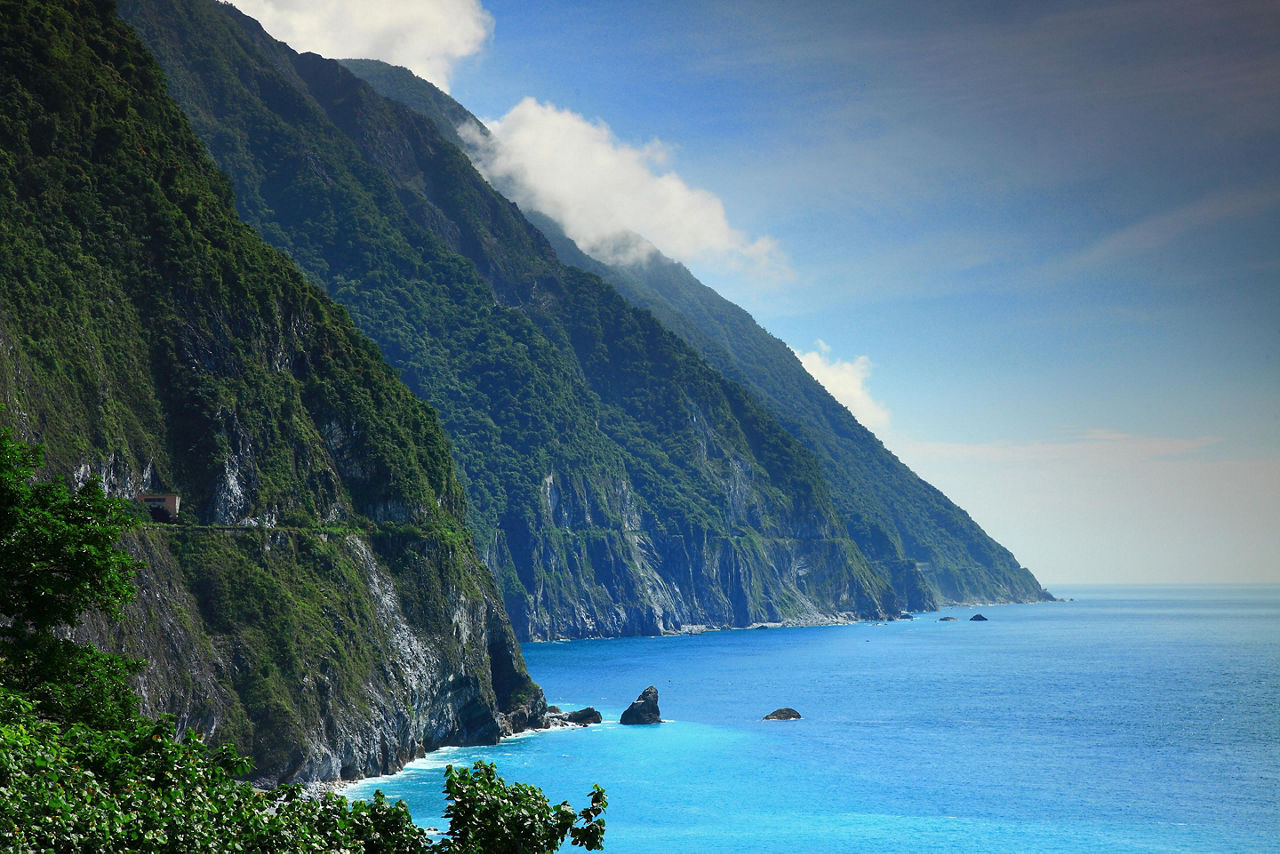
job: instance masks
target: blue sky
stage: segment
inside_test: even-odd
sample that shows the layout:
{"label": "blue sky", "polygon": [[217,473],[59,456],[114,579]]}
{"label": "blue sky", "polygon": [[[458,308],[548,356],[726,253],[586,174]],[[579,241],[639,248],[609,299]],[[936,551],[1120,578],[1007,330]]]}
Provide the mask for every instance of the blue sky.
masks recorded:
{"label": "blue sky", "polygon": [[636,230],[736,302],[803,356],[810,369],[905,461],[963,506],[1045,582],[1280,580],[1280,11],[1274,2],[951,3],[895,2],[526,2],[447,0],[382,4],[375,13],[349,0],[236,0],[280,39],[332,56],[373,56],[408,66],[442,86],[494,128],[499,147],[485,168],[522,189],[516,200],[560,215],[579,242],[608,248],[611,228]]}

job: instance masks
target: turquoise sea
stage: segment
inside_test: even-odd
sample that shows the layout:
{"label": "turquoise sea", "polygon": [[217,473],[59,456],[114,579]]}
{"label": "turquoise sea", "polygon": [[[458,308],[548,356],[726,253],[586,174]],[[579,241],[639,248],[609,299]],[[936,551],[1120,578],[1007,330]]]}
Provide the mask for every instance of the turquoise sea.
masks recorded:
{"label": "turquoise sea", "polygon": [[[505,779],[538,784],[553,799],[582,807],[594,782],[608,791],[606,851],[643,852],[1019,851],[1280,851],[1280,586],[1054,588],[1070,602],[949,609],[887,624],[708,632],[699,635],[529,644],[524,647],[528,668],[553,703],[569,708],[594,704],[606,717],[603,725],[518,736],[493,747],[443,749],[415,762],[400,774],[362,782],[344,793],[367,798],[375,788],[406,801],[419,824],[443,827],[442,768],[479,759],[495,762]],[[621,711],[650,683],[658,687],[664,724],[626,728],[616,723]],[[780,705],[794,707],[805,717],[798,722],[764,722],[760,718]],[[988,622],[968,620],[978,610]]]}

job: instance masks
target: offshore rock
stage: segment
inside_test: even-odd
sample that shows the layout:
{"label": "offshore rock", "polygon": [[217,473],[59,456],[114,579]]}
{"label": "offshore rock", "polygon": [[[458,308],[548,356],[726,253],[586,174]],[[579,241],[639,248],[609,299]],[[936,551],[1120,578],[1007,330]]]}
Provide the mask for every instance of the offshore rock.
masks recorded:
{"label": "offshore rock", "polygon": [[554,706],[550,706],[547,711],[547,722],[550,727],[565,726],[585,726],[601,723],[603,719],[601,713],[593,707],[589,706],[582,709],[565,712]]}
{"label": "offshore rock", "polygon": [[633,703],[621,714],[620,723],[630,725],[656,724],[662,722],[658,705],[658,691],[653,685],[647,687]]}
{"label": "offshore rock", "polygon": [[786,707],[782,707],[766,715],[762,720],[785,721],[802,719],[800,713],[792,708]]}
{"label": "offshore rock", "polygon": [[957,618],[950,616],[947,616],[939,618],[938,622],[946,622],[957,621]]}
{"label": "offshore rock", "polygon": [[970,617],[970,621],[987,621],[986,617],[979,613],[974,615]]}

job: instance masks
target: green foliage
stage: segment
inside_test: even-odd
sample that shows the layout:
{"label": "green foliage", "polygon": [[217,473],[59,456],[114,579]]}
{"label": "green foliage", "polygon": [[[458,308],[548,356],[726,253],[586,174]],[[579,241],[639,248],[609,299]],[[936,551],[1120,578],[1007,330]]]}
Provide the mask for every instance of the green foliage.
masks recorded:
{"label": "green foliage", "polygon": [[478,760],[471,770],[450,766],[446,768],[445,792],[450,802],[444,813],[450,821],[450,834],[437,850],[451,854],[545,854],[556,851],[568,835],[573,845],[590,850],[602,850],[605,822],[601,816],[607,805],[606,793],[598,786],[593,787],[590,805],[576,813],[567,801],[553,807],[539,788],[519,783],[507,784],[497,773],[496,766]]}
{"label": "green foliage", "polygon": [[46,634],[30,632],[8,633],[0,643],[0,683],[28,697],[35,705],[42,717],[62,722],[74,722],[98,729],[108,729],[121,726],[135,716],[138,710],[138,698],[129,680],[142,669],[143,662],[100,651],[90,646]]}
{"label": "green foliage", "polygon": [[122,533],[138,523],[124,503],[104,496],[98,483],[92,480],[73,493],[63,481],[32,482],[43,461],[42,448],[14,441],[9,429],[0,427],[0,618],[0,684],[10,685],[35,700],[42,715],[61,721],[81,721],[96,726],[111,726],[129,718],[136,711],[137,700],[127,680],[139,670],[139,664],[53,635],[55,629],[71,627],[87,609],[101,609],[114,616],[133,593],[131,579],[137,561],[116,548]]}
{"label": "green foliage", "polygon": [[0,833],[6,851],[22,854],[47,851],[120,851],[177,854],[211,851],[293,854],[304,851],[362,854],[500,854],[504,852],[553,853],[565,838],[591,851],[603,848],[605,794],[598,786],[593,789],[590,805],[576,814],[566,802],[551,808],[539,789],[521,784],[505,784],[492,767],[477,763],[475,773],[450,769],[445,787],[450,799],[450,832],[443,840],[433,841],[412,820],[403,802],[390,803],[379,790],[370,801],[351,801],[332,793],[313,798],[298,786],[283,786],[265,793],[235,779],[247,765],[231,748],[212,749],[190,731],[181,742],[172,738],[172,722],[135,719],[118,729],[104,731],[78,724],[64,729],[37,716],[30,701],[0,687]]}
{"label": "green foliage", "polygon": [[12,622],[7,631],[47,632],[57,626],[70,626],[86,608],[99,607],[115,615],[131,595],[131,578],[137,562],[115,548],[123,532],[137,524],[137,518],[119,501],[107,498],[96,480],[91,480],[79,489],[71,492],[63,481],[33,482],[34,473],[44,464],[41,448],[14,441],[10,429],[0,426],[0,581],[0,615]]}
{"label": "green foliage", "polygon": [[[349,802],[332,794],[310,799],[297,787],[285,786],[263,794],[234,779],[251,767],[230,745],[212,750],[191,730],[181,742],[173,739],[173,718],[150,721],[135,717],[136,703],[125,680],[137,665],[49,634],[49,613],[70,624],[96,603],[117,605],[131,593],[129,577],[102,570],[128,558],[110,542],[94,553],[96,562],[80,566],[73,594],[57,598],[57,608],[41,608],[41,590],[27,608],[16,593],[8,599],[14,621],[0,646],[0,833],[8,851],[263,852],[428,852],[553,851],[568,833],[576,844],[599,849],[603,830],[604,793],[596,787],[591,806],[581,811],[582,828],[566,803],[552,810],[538,789],[518,784],[507,787],[490,766],[471,777],[450,772],[446,785],[451,801],[451,837],[436,846],[415,826],[403,804],[389,804],[379,791],[371,802]],[[17,443],[0,430],[0,490],[11,531],[41,523],[73,545],[90,533],[110,530],[119,538],[121,504],[96,494],[94,501],[71,505],[64,489],[22,489],[39,465],[40,449]],[[5,574],[30,538],[13,537],[0,570]]]}
{"label": "green foliage", "polygon": [[309,799],[299,787],[287,786],[263,793],[235,779],[247,766],[230,748],[211,749],[190,731],[182,742],[172,738],[172,722],[135,719],[120,729],[103,731],[77,724],[64,730],[37,717],[30,702],[0,688],[0,832],[8,851],[120,851],[183,854],[201,851],[286,852],[423,852],[433,850],[422,830],[414,826],[403,804],[389,804],[380,794],[371,802],[350,802],[335,795]]}

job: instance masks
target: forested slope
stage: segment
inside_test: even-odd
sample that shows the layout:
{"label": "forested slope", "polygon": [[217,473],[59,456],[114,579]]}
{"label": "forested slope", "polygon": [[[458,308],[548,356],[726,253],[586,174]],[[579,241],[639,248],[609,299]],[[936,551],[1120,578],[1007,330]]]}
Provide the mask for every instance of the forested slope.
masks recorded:
{"label": "forested slope", "polygon": [[885,578],[873,571],[843,529],[815,458],[738,384],[728,381],[648,312],[634,308],[599,277],[562,265],[545,238],[477,174],[468,159],[429,119],[378,94],[337,62],[290,50],[231,7],[200,0],[126,0],[120,7],[165,67],[171,90],[234,184],[237,205],[245,218],[345,306],[414,390],[437,409],[451,438],[479,547],[497,578],[517,632],[532,638],[665,632],[692,624],[743,625],[762,620],[809,620],[894,613],[900,605]]}
{"label": "forested slope", "polygon": [[342,310],[236,216],[230,187],[167,93],[160,69],[108,3],[3,1],[0,11],[0,421],[46,449],[50,473],[80,483],[97,476],[111,495],[131,499],[143,490],[181,494],[177,524],[150,524],[131,536],[128,548],[145,562],[137,580],[140,593],[119,630],[91,622],[80,633],[151,662],[140,683],[145,713],[170,713],[214,738],[233,741],[255,761],[261,782],[357,776],[391,770],[416,752],[443,743],[488,742],[544,713],[541,691],[528,678],[492,579],[474,551],[447,442],[434,412],[410,393]]}
{"label": "forested slope", "polygon": [[[687,269],[655,252],[648,260],[628,265],[608,265],[582,252],[552,219],[534,210],[524,214],[548,238],[563,262],[596,273],[618,289],[630,302],[651,312],[726,377],[742,385],[818,460],[833,502],[849,535],[878,569],[892,579],[903,605],[914,608],[928,607],[935,601],[1034,601],[1049,596],[1005,548],[990,538],[966,513],[898,460],[809,374],[786,345],[759,326],[749,314],[697,280]],[[405,69],[374,60],[344,60],[344,64],[386,96],[398,100],[434,121],[455,144],[468,145],[456,128],[466,126],[485,134],[475,117],[446,94]]]}

